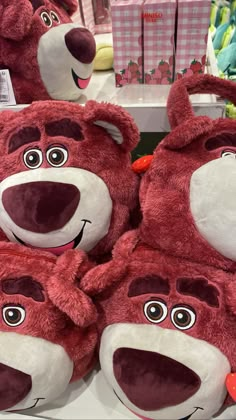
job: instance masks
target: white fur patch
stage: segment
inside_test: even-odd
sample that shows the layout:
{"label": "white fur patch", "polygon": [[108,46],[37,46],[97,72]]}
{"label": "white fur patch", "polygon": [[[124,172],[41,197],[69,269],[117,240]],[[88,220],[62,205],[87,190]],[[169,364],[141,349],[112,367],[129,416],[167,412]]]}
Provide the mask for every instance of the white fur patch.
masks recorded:
{"label": "white fur patch", "polygon": [[221,254],[226,257],[236,261],[236,161],[232,155],[214,160],[202,166],[192,174],[190,185],[190,207],[195,224],[200,233],[207,242]]}
{"label": "white fur patch", "polygon": [[[50,248],[62,246],[74,240],[81,230],[84,224],[83,218],[88,220],[92,223],[86,223],[83,233],[82,241],[79,244],[79,248],[85,251],[89,251],[108,233],[113,206],[109,191],[104,181],[95,174],[86,170],[75,168],[65,167],[67,168],[40,168],[35,170],[22,172],[11,176],[2,181],[0,185],[0,226],[11,242],[17,242],[13,233],[25,243],[38,248]],[[80,192],[80,202],[74,214],[67,224],[59,230],[53,231],[46,234],[36,233],[23,229],[16,225],[10,217],[3,206],[2,197],[3,192],[9,187],[37,181],[61,182],[71,184],[76,186]],[[51,206],[49,201],[48,206]]]}
{"label": "white fur patch", "polygon": [[45,404],[59,396],[67,387],[73,374],[73,363],[65,351],[62,346],[54,344],[41,338],[31,337],[26,335],[22,335],[12,332],[0,332],[0,363],[1,363],[23,372],[31,376],[32,384],[31,390],[27,396],[23,400],[13,407],[11,407],[11,410],[23,409],[28,408],[33,406],[38,398],[43,398],[38,401],[37,406]]}
{"label": "white fur patch", "polygon": [[[139,415],[152,419],[157,419],[161,420],[168,419],[174,419],[178,420],[186,417],[193,413],[196,407],[203,407],[204,411],[198,410],[191,416],[191,420],[202,419],[208,419],[219,410],[226,396],[225,380],[226,376],[230,371],[230,365],[227,358],[215,347],[202,340],[194,338],[180,331],[161,328],[155,325],[137,324],[128,324],[114,324],[107,327],[104,331],[102,337],[100,351],[100,361],[103,372],[108,382],[121,400],[128,408]],[[158,353],[169,357],[183,364],[195,372],[201,378],[201,386],[195,394],[183,403],[155,411],[144,411],[135,406],[127,397],[117,382],[113,370],[113,356],[115,351],[122,347],[149,351]]]}
{"label": "white fur patch", "polygon": [[117,144],[122,144],[123,142],[123,137],[119,129],[114,125],[105,121],[99,120],[98,120],[94,122],[94,124],[103,128],[104,128]]}
{"label": "white fur patch", "polygon": [[38,48],[38,59],[40,74],[47,91],[51,98],[61,100],[77,100],[83,92],[76,86],[72,76],[72,69],[81,79],[86,79],[92,75],[93,69],[93,63],[85,64],[74,58],[68,49],[65,43],[65,35],[71,30],[80,26],[72,23],[64,24],[52,28],[48,31],[40,38]]}

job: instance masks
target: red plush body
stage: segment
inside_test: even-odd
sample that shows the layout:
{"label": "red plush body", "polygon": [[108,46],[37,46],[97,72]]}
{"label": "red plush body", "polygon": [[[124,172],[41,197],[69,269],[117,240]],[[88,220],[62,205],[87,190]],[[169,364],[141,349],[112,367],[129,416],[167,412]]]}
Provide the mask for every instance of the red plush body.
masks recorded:
{"label": "red plush body", "polygon": [[79,287],[79,280],[92,265],[82,251],[69,251],[58,258],[48,253],[35,250],[28,249],[20,245],[1,242],[0,247],[0,390],[0,410],[21,410],[44,404],[54,399],[64,391],[70,381],[82,378],[93,366],[96,361],[97,330],[96,325],[96,309],[90,300]]}
{"label": "red plush body", "polygon": [[236,85],[212,76],[195,76],[178,81],[172,86],[168,100],[168,110],[172,131],[160,144],[155,151],[150,167],[142,178],[140,189],[140,204],[143,218],[137,231],[125,233],[115,246],[112,260],[108,263],[94,268],[85,277],[82,282],[83,290],[96,295],[96,303],[98,308],[101,332],[100,356],[101,366],[107,380],[119,398],[129,409],[143,418],[166,420],[209,419],[227,405],[232,404],[235,397],[235,377],[236,361],[235,350],[236,330],[235,225],[236,133],[236,122],[222,118],[215,121],[207,117],[194,115],[189,99],[189,93],[206,92],[218,94],[236,103]]}
{"label": "red plush body", "polygon": [[99,314],[98,323],[102,336],[100,350],[100,360],[102,369],[109,383],[121,401],[132,411],[142,417],[154,419],[208,419],[226,405],[234,403],[228,395],[225,382],[228,374],[236,369],[235,339],[236,333],[236,303],[235,296],[236,286],[234,274],[228,274],[226,283],[224,271],[196,263],[189,264],[187,260],[169,256],[141,243],[137,231],[125,233],[115,247],[113,260],[106,264],[96,267],[87,273],[80,284],[86,292],[97,294],[96,303]]}
{"label": "red plush body", "polygon": [[140,191],[140,198],[143,217],[143,221],[140,227],[142,239],[148,244],[155,248],[162,249],[170,254],[235,272],[236,250],[235,242],[236,232],[236,214],[235,210],[236,176],[235,168],[236,144],[236,120],[221,118],[213,120],[205,116],[195,116],[189,100],[189,93],[215,93],[236,103],[236,85],[232,82],[205,75],[186,78],[178,81],[172,87],[168,100],[168,113],[172,130],[155,150],[151,166],[143,178]]}
{"label": "red plush body", "polygon": [[57,1],[45,0],[2,0],[0,7],[0,69],[9,69],[17,103],[29,103],[35,100],[55,99],[76,100],[81,94],[81,90],[87,86],[91,77],[93,66],[92,62],[95,56],[95,42],[91,33],[86,29],[73,24],[70,17],[78,6],[78,2],[74,0]]}
{"label": "red plush body", "polygon": [[102,257],[110,252],[116,240],[129,228],[130,216],[136,207],[138,199],[138,177],[133,172],[131,167],[130,152],[136,145],[139,139],[139,132],[131,117],[120,107],[109,104],[100,104],[93,101],[88,101],[85,107],[70,103],[48,101],[34,104],[19,113],[5,112],[0,114],[0,141],[1,155],[0,176],[1,182],[0,187],[1,227],[11,241],[37,248],[45,249],[58,255],[69,249],[80,247],[95,258]]}

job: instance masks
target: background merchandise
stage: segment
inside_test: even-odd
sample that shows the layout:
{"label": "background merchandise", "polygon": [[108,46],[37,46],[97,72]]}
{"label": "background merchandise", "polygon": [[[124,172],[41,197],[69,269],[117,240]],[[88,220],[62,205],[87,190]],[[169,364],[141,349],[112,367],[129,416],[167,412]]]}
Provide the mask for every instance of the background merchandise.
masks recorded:
{"label": "background merchandise", "polygon": [[51,2],[50,0],[19,0],[2,0],[0,7],[0,61],[2,69],[9,69],[12,81],[17,103],[29,103],[36,100],[54,99],[75,100],[79,98],[82,90],[88,86],[93,70],[93,60],[95,56],[96,48],[93,36],[86,28],[79,27],[72,23],[70,16],[75,12],[78,6],[77,0],[71,0]]}

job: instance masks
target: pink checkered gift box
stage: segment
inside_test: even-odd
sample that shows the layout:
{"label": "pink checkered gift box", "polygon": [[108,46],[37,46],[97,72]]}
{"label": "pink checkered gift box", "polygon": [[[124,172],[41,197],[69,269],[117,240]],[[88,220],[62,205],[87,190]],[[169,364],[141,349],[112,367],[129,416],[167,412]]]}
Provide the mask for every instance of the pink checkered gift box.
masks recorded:
{"label": "pink checkered gift box", "polygon": [[174,45],[175,24],[176,10],[176,0],[146,0],[143,9],[143,17],[144,59],[144,83],[149,84],[168,84],[172,83],[173,77]]}
{"label": "pink checkered gift box", "polygon": [[210,1],[202,0],[178,0],[178,12],[177,37],[175,67],[175,75],[176,79],[194,74],[204,73],[205,65],[207,42],[210,13],[210,8],[211,4]]}
{"label": "pink checkered gift box", "polygon": [[85,27],[89,29],[94,35],[95,33],[95,27],[94,14],[92,0],[79,0],[80,9],[81,13],[82,20]]}
{"label": "pink checkered gift box", "polygon": [[129,83],[135,83],[133,84],[143,83],[143,67],[142,34],[142,14],[143,0],[111,0],[112,24],[113,41],[114,55],[114,68],[116,75],[116,86],[119,87]]}
{"label": "pink checkered gift box", "polygon": [[95,22],[95,33],[107,33],[112,32],[111,16],[110,1],[111,0],[93,0],[93,6]]}
{"label": "pink checkered gift box", "polygon": [[76,12],[72,15],[72,18],[73,22],[74,22],[82,26],[84,25],[80,9],[80,6],[78,2],[78,7]]}

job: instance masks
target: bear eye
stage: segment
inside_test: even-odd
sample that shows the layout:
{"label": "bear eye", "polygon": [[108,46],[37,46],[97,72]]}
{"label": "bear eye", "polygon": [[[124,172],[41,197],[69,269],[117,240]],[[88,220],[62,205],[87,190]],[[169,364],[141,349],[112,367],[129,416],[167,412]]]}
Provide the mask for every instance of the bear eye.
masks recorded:
{"label": "bear eye", "polygon": [[49,149],[46,154],[49,164],[54,167],[59,167],[64,165],[68,158],[68,153],[66,149],[62,147],[57,147],[57,146]]}
{"label": "bear eye", "polygon": [[147,302],[146,302],[144,306],[144,312],[145,316],[150,322],[155,323],[159,323],[163,321],[166,318],[167,314],[167,307],[165,303],[161,301],[157,300],[152,300]]}
{"label": "bear eye", "polygon": [[177,306],[172,309],[171,314],[171,320],[174,326],[179,329],[184,330],[190,329],[195,323],[196,319],[196,315],[194,310],[192,308],[183,306]]}
{"label": "bear eye", "polygon": [[36,169],[41,166],[41,165],[43,161],[42,151],[36,148],[34,149],[27,150],[24,154],[24,157],[23,157],[25,165],[29,168],[32,169]]}
{"label": "bear eye", "polygon": [[60,23],[60,20],[57,14],[53,11],[50,12],[51,19],[55,22]]}
{"label": "bear eye", "polygon": [[25,319],[26,313],[24,308],[20,306],[16,306],[10,305],[9,306],[5,306],[2,311],[2,314],[4,322],[9,326],[14,327],[21,325],[24,321]]}
{"label": "bear eye", "polygon": [[51,27],[52,25],[52,21],[48,13],[46,12],[42,12],[41,15],[40,14],[42,20],[47,27]]}
{"label": "bear eye", "polygon": [[234,152],[230,150],[225,150],[221,153],[221,157],[229,157],[229,156],[233,158],[236,158],[236,156],[235,152]]}

